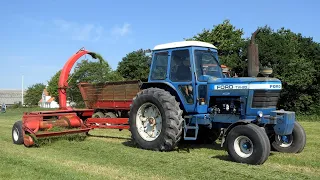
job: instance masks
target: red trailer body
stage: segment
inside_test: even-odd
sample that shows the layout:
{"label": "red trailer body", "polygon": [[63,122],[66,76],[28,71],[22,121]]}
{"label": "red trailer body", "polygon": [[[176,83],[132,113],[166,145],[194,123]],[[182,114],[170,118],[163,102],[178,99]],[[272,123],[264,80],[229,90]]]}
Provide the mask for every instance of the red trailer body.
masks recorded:
{"label": "red trailer body", "polygon": [[93,109],[97,110],[99,109],[107,111],[125,110],[129,111],[132,100],[137,94],[140,90],[140,81],[118,81],[116,82],[110,82],[93,84],[91,83],[80,83],[79,86],[80,91],[86,106],[89,109]]}

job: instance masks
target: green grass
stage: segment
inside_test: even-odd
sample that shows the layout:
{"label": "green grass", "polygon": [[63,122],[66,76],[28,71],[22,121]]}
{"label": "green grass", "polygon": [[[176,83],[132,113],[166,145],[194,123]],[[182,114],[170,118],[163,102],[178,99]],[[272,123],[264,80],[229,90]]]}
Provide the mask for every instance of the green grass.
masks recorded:
{"label": "green grass", "polygon": [[259,166],[255,166],[231,162],[228,157],[226,152],[217,145],[187,145],[179,147],[179,151],[165,152],[158,152],[143,150],[135,147],[130,143],[129,132],[126,130],[120,132],[117,130],[95,130],[90,132],[91,136],[84,138],[77,138],[79,136],[72,136],[76,138],[48,138],[39,147],[27,148],[22,145],[13,145],[11,137],[11,130],[13,123],[21,118],[23,112],[32,109],[10,109],[4,114],[0,114],[0,179],[244,179],[320,179],[320,140],[319,142],[320,133],[319,129],[320,123],[314,121],[315,117],[313,117],[313,122],[309,121],[307,116],[297,118],[305,128],[307,135],[307,144],[305,150],[300,154],[288,154],[273,152],[265,164]]}

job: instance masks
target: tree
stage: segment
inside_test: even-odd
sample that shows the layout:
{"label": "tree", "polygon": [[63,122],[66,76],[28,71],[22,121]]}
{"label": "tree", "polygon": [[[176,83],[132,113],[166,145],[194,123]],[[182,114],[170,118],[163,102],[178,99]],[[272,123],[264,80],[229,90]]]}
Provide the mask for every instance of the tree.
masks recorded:
{"label": "tree", "polygon": [[117,71],[122,77],[128,80],[137,80],[139,79],[143,81],[147,81],[150,69],[149,65],[150,67],[151,58],[145,54],[149,51],[140,49],[139,50],[131,52],[124,57],[118,64]]}
{"label": "tree", "polygon": [[41,83],[39,83],[29,86],[24,97],[24,100],[25,104],[31,106],[38,105],[39,100],[42,98],[42,93],[46,86],[45,85]]}
{"label": "tree", "polygon": [[259,58],[262,66],[270,66],[273,70],[273,76],[280,79],[284,84],[279,103],[279,108],[283,108],[288,110],[292,110],[301,113],[314,112],[315,106],[319,106],[314,102],[319,102],[319,97],[314,89],[319,88],[313,84],[318,84],[316,76],[320,69],[316,66],[315,61],[316,59],[320,60],[319,56],[320,52],[316,45],[308,38],[304,37],[299,33],[294,33],[288,29],[282,28],[276,31],[267,26],[261,28],[256,38],[256,41],[259,46]]}
{"label": "tree", "polygon": [[236,29],[236,27],[231,24],[229,20],[224,20],[222,24],[219,24],[213,27],[213,29],[205,29],[201,32],[191,38],[187,38],[186,40],[193,40],[206,42],[210,43],[214,45],[218,48],[218,54],[221,64],[225,64],[230,67],[234,69],[236,73],[242,75],[243,73],[243,69],[246,65],[244,60],[246,58],[243,52],[246,48],[246,42],[242,37],[244,33],[242,29]]}

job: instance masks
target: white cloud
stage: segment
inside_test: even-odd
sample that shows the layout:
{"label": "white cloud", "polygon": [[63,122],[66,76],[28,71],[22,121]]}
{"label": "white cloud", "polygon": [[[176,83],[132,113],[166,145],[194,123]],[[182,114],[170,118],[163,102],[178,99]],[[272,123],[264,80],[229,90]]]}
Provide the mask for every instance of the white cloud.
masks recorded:
{"label": "white cloud", "polygon": [[123,25],[119,27],[119,25],[117,25],[111,29],[113,30],[111,31],[112,35],[117,36],[124,36],[130,33],[131,31],[131,25],[128,23],[124,23]]}
{"label": "white cloud", "polygon": [[53,22],[54,24],[58,29],[61,33],[65,33],[68,37],[69,35],[73,40],[84,41],[96,41],[100,40],[101,36],[103,32],[103,27],[99,25],[89,24],[79,24],[74,22],[70,22],[62,19],[55,19]]}

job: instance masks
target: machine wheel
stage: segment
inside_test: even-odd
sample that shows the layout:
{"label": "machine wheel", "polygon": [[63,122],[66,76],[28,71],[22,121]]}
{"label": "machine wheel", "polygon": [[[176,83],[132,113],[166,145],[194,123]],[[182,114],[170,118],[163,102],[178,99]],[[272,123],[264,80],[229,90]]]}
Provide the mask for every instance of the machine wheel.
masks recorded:
{"label": "machine wheel", "polygon": [[101,112],[97,112],[93,114],[92,117],[93,118],[103,118],[106,116]]}
{"label": "machine wheel", "polygon": [[183,120],[182,115],[182,111],[179,106],[179,104],[174,97],[168,92],[162,89],[156,88],[148,88],[150,89],[145,89],[138,93],[138,94],[133,100],[130,110],[130,114],[129,119],[130,129],[133,141],[139,146],[144,149],[154,150],[167,151],[174,149],[181,138]]}
{"label": "machine wheel", "polygon": [[12,129],[12,139],[14,144],[16,144],[20,145],[24,143],[23,134],[22,125],[22,121],[16,121],[13,126]]}
{"label": "machine wheel", "polygon": [[117,118],[115,114],[111,112],[107,112],[106,114],[105,112],[105,118]]}
{"label": "machine wheel", "polygon": [[266,133],[263,129],[258,126],[254,124],[248,124],[246,125],[238,125],[231,129],[227,136],[227,150],[230,157],[237,162],[241,163],[252,164],[257,165],[262,164],[268,159],[270,152],[270,145],[268,137]]}
{"label": "machine wheel", "polygon": [[296,121],[294,125],[293,131],[292,134],[284,136],[276,135],[274,135],[274,138],[272,143],[272,147],[277,151],[287,153],[301,153],[304,148],[306,144],[306,134],[302,126]]}

